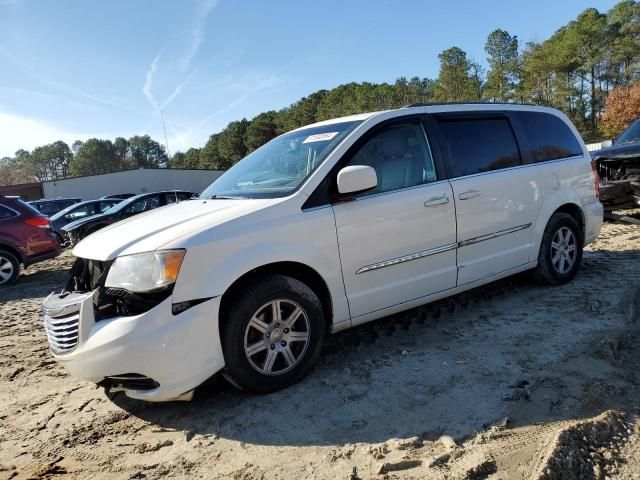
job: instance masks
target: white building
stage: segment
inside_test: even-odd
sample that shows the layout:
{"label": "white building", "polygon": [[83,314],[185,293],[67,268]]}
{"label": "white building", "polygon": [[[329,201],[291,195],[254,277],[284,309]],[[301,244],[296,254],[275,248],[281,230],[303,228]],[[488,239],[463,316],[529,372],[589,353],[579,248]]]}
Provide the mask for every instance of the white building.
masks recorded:
{"label": "white building", "polygon": [[107,195],[131,193],[138,194],[164,190],[182,190],[200,193],[221,175],[224,171],[195,169],[166,169],[137,169],[92,176],[85,176],[69,178],[61,180],[43,182],[43,188],[44,198],[73,197],[78,197],[84,200],[94,199]]}

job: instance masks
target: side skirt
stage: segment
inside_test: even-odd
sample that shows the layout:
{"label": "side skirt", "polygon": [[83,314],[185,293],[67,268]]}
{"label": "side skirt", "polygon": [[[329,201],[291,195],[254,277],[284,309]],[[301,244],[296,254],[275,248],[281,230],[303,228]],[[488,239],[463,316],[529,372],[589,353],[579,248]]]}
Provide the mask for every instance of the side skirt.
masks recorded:
{"label": "side skirt", "polygon": [[508,270],[491,275],[467,284],[448,289],[429,295],[418,298],[353,318],[350,325],[342,325],[350,322],[342,322],[332,326],[332,333],[347,329],[351,326],[359,325],[381,318],[403,311],[407,310],[439,300],[495,281],[533,268],[537,265],[537,260]]}

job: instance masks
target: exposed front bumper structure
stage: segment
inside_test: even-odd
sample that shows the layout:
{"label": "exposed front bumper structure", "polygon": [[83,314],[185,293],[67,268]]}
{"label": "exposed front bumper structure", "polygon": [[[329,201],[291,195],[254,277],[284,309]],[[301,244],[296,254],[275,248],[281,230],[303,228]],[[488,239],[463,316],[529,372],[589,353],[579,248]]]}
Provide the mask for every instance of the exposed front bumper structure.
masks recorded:
{"label": "exposed front bumper structure", "polygon": [[172,314],[172,298],[168,298],[148,311],[139,315],[96,320],[94,314],[94,300],[97,290],[85,293],[72,293],[52,294],[44,300],[45,327],[53,356],[74,376],[96,383],[124,390],[128,397],[150,401],[164,401],[190,398],[190,392],[224,366],[218,326],[219,296],[194,306],[176,315]]}

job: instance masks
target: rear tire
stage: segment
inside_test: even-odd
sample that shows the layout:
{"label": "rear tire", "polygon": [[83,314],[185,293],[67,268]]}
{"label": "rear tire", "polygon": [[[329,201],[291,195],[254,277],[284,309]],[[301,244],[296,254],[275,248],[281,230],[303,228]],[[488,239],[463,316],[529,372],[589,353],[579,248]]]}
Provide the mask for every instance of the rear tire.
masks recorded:
{"label": "rear tire", "polygon": [[317,295],[305,284],[294,278],[281,275],[267,275],[229,301],[230,305],[221,321],[221,338],[226,367],[222,373],[232,384],[241,389],[256,393],[270,393],[299,382],[315,364],[320,354],[326,331],[326,327],[322,305]]}
{"label": "rear tire", "polygon": [[0,286],[9,285],[15,283],[20,273],[20,263],[15,255],[5,250],[0,250]]}
{"label": "rear tire", "polygon": [[584,238],[582,230],[574,217],[565,213],[556,213],[550,219],[545,229],[542,240],[538,257],[538,264],[532,273],[534,280],[540,284],[556,286],[570,282],[576,275],[582,259]]}

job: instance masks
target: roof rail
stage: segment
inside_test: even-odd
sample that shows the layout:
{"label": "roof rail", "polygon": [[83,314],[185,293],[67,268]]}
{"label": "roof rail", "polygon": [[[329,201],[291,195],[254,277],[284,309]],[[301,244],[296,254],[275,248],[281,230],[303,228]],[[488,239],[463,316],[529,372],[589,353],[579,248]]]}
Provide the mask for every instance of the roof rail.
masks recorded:
{"label": "roof rail", "polygon": [[430,106],[453,105],[510,105],[533,106],[537,105],[530,103],[508,102],[502,102],[480,101],[456,101],[454,102],[437,102],[417,103],[407,104],[400,108],[425,107]]}

